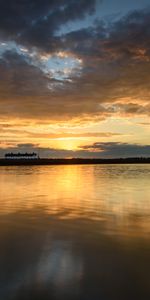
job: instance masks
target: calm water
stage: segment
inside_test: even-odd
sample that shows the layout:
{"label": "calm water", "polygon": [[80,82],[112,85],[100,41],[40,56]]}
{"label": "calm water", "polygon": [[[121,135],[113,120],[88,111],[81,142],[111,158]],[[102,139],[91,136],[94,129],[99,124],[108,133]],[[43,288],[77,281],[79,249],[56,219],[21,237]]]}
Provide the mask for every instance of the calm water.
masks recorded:
{"label": "calm water", "polygon": [[0,167],[0,300],[68,299],[99,300],[150,300],[150,165],[79,165],[77,166],[50,166]]}

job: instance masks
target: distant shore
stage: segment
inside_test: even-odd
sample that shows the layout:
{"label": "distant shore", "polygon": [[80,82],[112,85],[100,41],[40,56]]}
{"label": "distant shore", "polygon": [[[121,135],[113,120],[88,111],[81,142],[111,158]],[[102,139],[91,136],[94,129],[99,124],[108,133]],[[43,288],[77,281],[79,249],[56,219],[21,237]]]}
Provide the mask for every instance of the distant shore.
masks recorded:
{"label": "distant shore", "polygon": [[92,164],[149,164],[150,162],[150,156],[149,158],[141,157],[137,157],[133,158],[122,158],[102,159],[87,159],[81,158],[61,159],[51,159],[47,158],[31,159],[9,159],[1,158],[0,161],[0,166],[11,166],[30,165],[65,165]]}

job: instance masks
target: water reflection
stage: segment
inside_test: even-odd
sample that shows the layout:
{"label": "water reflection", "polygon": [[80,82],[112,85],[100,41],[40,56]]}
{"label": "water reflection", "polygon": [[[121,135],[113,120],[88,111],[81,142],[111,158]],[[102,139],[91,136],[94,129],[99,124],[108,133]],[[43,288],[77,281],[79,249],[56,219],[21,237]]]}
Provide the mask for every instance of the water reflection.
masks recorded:
{"label": "water reflection", "polygon": [[150,165],[96,165],[94,166],[56,166],[38,167],[34,166],[28,167],[2,167],[0,175],[0,191],[1,195],[0,204],[0,214],[6,214],[23,210],[23,212],[28,214],[28,210],[38,207],[40,209],[44,208],[51,217],[56,214],[62,219],[82,219],[98,220],[107,231],[114,234],[139,235],[149,235],[150,231],[150,194],[149,185]]}
{"label": "water reflection", "polygon": [[0,299],[4,300],[27,299],[95,299],[118,299],[137,299],[150,299],[150,289],[149,285],[150,271],[149,257],[150,243],[149,238],[150,228],[149,217],[150,211],[149,184],[150,166],[54,166],[53,167],[1,168],[0,181]]}

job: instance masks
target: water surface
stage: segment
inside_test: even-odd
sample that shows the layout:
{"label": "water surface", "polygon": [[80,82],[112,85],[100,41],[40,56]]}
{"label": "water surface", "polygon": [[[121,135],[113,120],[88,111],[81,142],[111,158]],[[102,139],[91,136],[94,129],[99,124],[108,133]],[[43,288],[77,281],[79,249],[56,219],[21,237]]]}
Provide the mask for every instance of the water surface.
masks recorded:
{"label": "water surface", "polygon": [[68,166],[36,166],[0,167],[0,300],[54,299],[113,300],[145,300],[150,299],[150,165],[70,165]]}

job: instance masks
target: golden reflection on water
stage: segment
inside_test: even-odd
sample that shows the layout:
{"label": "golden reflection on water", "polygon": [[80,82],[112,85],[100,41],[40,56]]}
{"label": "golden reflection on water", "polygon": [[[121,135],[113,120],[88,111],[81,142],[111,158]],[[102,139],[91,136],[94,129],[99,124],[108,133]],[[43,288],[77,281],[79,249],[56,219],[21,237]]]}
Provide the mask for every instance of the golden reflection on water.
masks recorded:
{"label": "golden reflection on water", "polygon": [[119,232],[125,235],[150,234],[150,193],[149,184],[150,166],[146,165],[77,165],[73,166],[69,166],[53,166],[39,167],[35,166],[29,167],[1,167],[0,178],[0,214],[6,214],[19,211],[29,210],[34,208],[45,209],[48,214],[53,215],[57,214],[60,219],[87,219],[101,222],[106,231],[114,234]]}
{"label": "golden reflection on water", "polygon": [[0,167],[0,174],[0,299],[9,300],[51,300],[91,300],[108,299],[117,300],[150,299],[150,292],[149,281],[150,275],[149,256],[150,244],[149,240],[150,228],[150,195],[149,184],[150,166],[140,165],[100,165],[78,166],[14,167]]}

